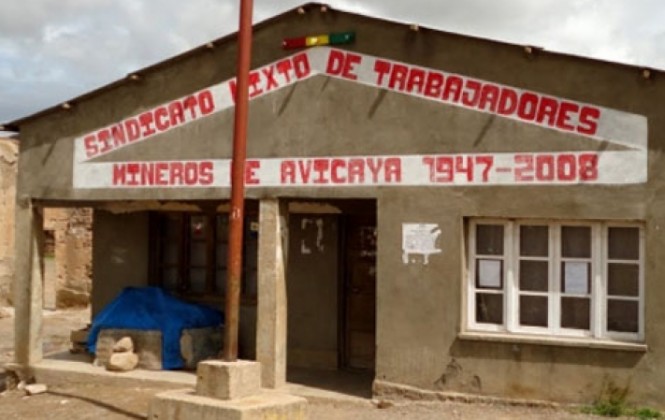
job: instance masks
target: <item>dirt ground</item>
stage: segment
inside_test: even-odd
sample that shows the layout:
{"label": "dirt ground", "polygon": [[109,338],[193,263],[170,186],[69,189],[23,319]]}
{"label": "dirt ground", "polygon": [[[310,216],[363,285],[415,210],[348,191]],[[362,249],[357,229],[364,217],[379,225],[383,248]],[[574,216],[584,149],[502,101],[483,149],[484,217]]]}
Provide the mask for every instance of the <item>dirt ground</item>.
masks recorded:
{"label": "dirt ground", "polygon": [[[46,394],[27,396],[24,391],[15,390],[0,392],[0,419],[105,420],[146,419],[150,398],[162,389],[116,387],[76,383],[50,388]],[[367,420],[385,420],[483,419],[501,420],[515,419],[573,419],[596,418],[572,409],[556,409],[517,407],[498,405],[452,403],[400,403],[379,409],[368,400],[317,402],[309,404],[309,418],[320,420],[356,419]],[[69,349],[69,331],[83,327],[89,322],[90,310],[45,311],[43,331],[45,354],[60,352]],[[4,310],[5,317],[0,318],[0,366],[13,359],[14,318],[11,311]],[[0,381],[0,391],[4,389],[4,381]],[[4,377],[0,368],[0,380]]]}

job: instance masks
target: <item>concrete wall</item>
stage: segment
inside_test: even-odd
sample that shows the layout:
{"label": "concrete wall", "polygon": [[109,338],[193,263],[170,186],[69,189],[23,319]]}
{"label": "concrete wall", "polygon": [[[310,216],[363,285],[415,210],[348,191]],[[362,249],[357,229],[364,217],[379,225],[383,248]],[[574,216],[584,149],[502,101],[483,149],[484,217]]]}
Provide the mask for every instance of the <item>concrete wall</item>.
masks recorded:
{"label": "concrete wall", "polygon": [[[339,285],[338,248],[338,221],[336,215],[308,214],[292,214],[289,218],[289,242],[287,276],[288,315],[288,343],[287,360],[289,365],[293,366],[326,368],[331,369],[337,368],[338,342],[338,289]],[[316,241],[319,234],[321,241]]]}
{"label": "concrete wall", "polygon": [[93,273],[92,302],[92,313],[93,317],[125,287],[132,286],[148,286],[149,225],[147,212],[116,214],[97,210],[94,215],[93,230]]}
{"label": "concrete wall", "polygon": [[16,194],[16,178],[18,149],[18,145],[15,140],[7,139],[0,139],[0,226],[2,226],[2,233],[0,236],[0,306],[9,305],[12,301],[12,285],[14,269],[14,221]]}
{"label": "concrete wall", "polygon": [[[354,29],[359,35],[351,50],[461,74],[647,116],[649,127],[648,183],[628,186],[507,187],[441,188],[350,188],[250,189],[249,197],[342,197],[377,198],[379,220],[377,296],[377,379],[433,389],[471,391],[498,395],[581,401],[593,400],[605,378],[613,378],[619,385],[631,380],[632,399],[663,406],[660,396],[665,385],[665,311],[662,305],[665,239],[659,232],[665,224],[664,119],[661,114],[665,88],[661,72],[646,81],[636,68],[546,53],[527,55],[521,47],[424,30],[414,34],[407,26],[336,13],[321,14],[315,11],[301,16],[295,12],[255,32],[254,67],[271,62],[287,54],[278,47],[283,37]],[[641,220],[646,222],[646,353],[553,346],[462,341],[456,337],[462,325],[463,219],[470,216],[529,217],[607,220]],[[254,101],[251,106],[251,124],[248,154],[253,157],[415,154],[458,152],[482,152],[612,150],[618,146],[485,114],[319,76]],[[234,46],[229,43],[175,61],[158,71],[146,73],[140,82],[125,84],[78,102],[68,111],[61,110],[26,123],[22,128],[19,196],[44,199],[117,200],[132,199],[179,200],[226,198],[227,189],[158,189],[72,190],[72,138],[137,112],[229,78],[233,74]],[[93,301],[104,302],[124,285],[145,283],[147,256],[147,220],[145,214],[115,215],[101,213],[95,220]],[[104,157],[99,160],[222,158],[230,155],[232,112],[224,112]],[[405,222],[439,223],[442,253],[432,257],[429,265],[404,265],[401,258],[401,225]],[[307,289],[306,277],[327,272],[302,260],[303,290],[311,298],[322,294]],[[298,316],[290,324],[307,322]],[[292,344],[307,339],[292,336]],[[332,269],[332,260],[320,263]]]}

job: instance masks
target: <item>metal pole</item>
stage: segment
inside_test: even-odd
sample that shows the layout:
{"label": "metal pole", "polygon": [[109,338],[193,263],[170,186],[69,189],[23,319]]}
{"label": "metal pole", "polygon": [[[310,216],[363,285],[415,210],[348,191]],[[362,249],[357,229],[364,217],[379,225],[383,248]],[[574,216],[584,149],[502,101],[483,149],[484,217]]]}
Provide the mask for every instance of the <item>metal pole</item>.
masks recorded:
{"label": "metal pole", "polygon": [[248,118],[248,99],[249,76],[251,57],[252,31],[252,18],[253,0],[241,0],[238,39],[237,84],[235,103],[235,113],[233,147],[233,154],[231,167],[231,209],[230,218],[226,292],[225,301],[225,323],[223,356],[224,360],[232,362],[237,360],[238,352],[239,311],[242,267],[242,258],[244,207],[244,170],[246,158],[246,149]]}

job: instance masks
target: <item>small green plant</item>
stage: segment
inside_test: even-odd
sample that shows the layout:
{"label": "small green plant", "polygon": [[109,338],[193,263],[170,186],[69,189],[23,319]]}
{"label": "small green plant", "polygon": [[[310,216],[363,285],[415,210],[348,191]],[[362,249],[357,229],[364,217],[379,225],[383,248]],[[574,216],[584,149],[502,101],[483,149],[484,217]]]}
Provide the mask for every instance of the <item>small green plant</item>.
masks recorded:
{"label": "small green plant", "polygon": [[617,386],[613,381],[609,380],[604,382],[598,399],[589,407],[585,407],[582,411],[587,414],[591,414],[608,417],[618,417],[622,416],[635,417],[641,419],[655,419],[663,417],[659,411],[646,407],[636,408],[628,405],[627,400],[630,390],[630,386],[629,382],[625,387]]}

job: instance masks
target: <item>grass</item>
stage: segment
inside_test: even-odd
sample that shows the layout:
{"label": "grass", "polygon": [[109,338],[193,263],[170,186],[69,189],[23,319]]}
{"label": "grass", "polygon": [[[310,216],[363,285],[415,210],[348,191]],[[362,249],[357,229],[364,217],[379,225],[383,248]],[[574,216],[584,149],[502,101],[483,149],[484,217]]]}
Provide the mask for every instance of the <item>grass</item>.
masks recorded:
{"label": "grass", "polygon": [[582,411],[586,414],[591,414],[608,417],[619,417],[624,416],[642,419],[655,419],[662,418],[662,412],[646,407],[633,407],[627,403],[627,399],[629,392],[630,386],[620,387],[610,381],[604,384],[600,396],[591,406],[585,407]]}

